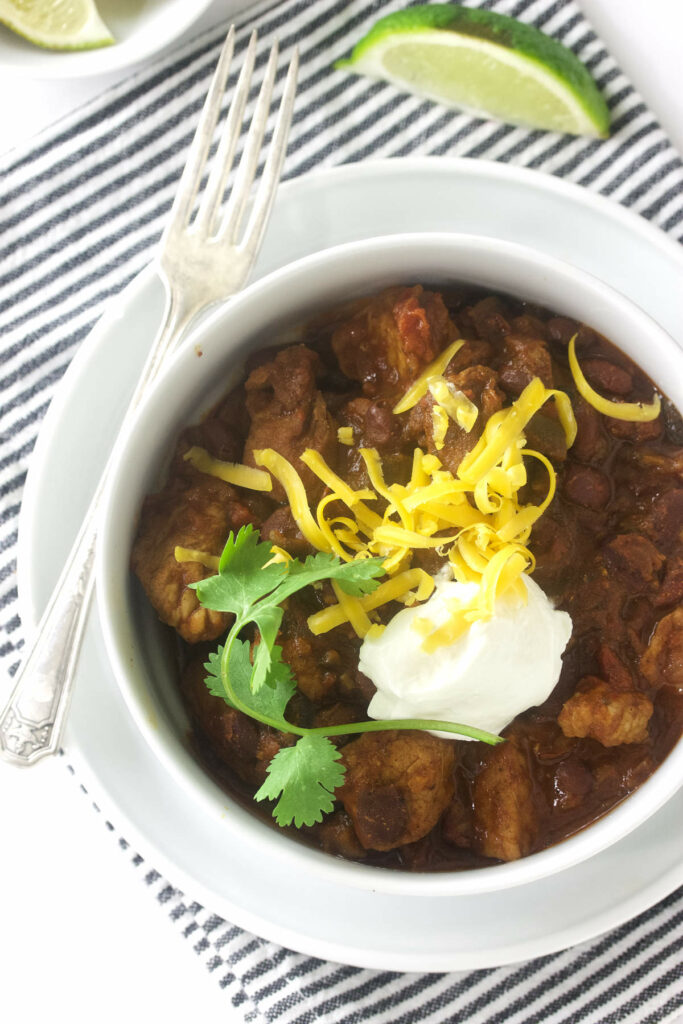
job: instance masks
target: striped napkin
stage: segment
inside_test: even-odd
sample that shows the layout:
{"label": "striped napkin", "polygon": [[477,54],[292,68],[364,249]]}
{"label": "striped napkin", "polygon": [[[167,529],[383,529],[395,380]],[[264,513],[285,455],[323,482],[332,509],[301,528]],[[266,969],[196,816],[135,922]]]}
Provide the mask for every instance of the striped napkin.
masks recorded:
{"label": "striped napkin", "polygon": [[[14,574],[17,518],[26,470],[41,418],[71,358],[107,304],[148,263],[169,207],[223,32],[213,31],[137,74],[0,161],[0,417],[0,655],[11,674],[20,662],[22,641]],[[407,5],[405,0],[281,0],[262,0],[237,20],[240,48],[253,27],[259,28],[261,60],[277,34],[287,55],[296,42],[302,47],[303,66],[285,177],[293,177],[313,168],[387,156],[443,154],[485,158],[541,169],[615,198],[683,242],[683,164],[652,115],[588,25],[574,0],[471,0],[470,4],[519,17],[569,45],[592,71],[612,110],[613,134],[609,141],[578,139],[510,127],[453,113],[380,85],[330,70],[333,59],[345,53],[379,16]],[[127,854],[154,897],[246,1021],[306,1024],[321,1018],[334,1024],[465,1021],[472,1024],[671,1021],[683,1007],[683,890],[596,941],[512,967],[445,974],[406,974],[341,966],[301,955],[243,932],[178,890],[131,849]]]}

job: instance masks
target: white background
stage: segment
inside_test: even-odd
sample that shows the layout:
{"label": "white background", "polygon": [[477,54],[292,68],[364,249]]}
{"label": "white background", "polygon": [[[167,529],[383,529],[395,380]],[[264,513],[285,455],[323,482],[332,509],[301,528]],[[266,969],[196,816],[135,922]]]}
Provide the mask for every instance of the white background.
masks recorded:
{"label": "white background", "polygon": [[[242,1020],[177,928],[150,894],[139,871],[130,866],[131,851],[124,853],[60,760],[21,771],[0,764],[2,907],[0,914],[0,965],[2,1018],[32,1023],[49,1019],[77,1023],[118,1019],[138,1022],[151,1013],[154,1021],[236,1021]],[[585,13],[657,115],[676,145],[683,153],[683,77],[680,41],[683,37],[683,2],[673,0],[580,0]],[[22,80],[9,90],[4,80],[0,105],[0,152],[10,149],[106,89],[124,75],[112,75],[80,82],[47,83]],[[217,0],[190,34],[211,26],[245,4],[235,0]]]}

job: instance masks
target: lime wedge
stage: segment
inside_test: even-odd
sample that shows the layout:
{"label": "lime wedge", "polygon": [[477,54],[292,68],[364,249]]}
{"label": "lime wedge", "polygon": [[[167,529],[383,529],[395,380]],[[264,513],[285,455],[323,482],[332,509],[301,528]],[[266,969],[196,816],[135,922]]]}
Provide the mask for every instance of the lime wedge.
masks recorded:
{"label": "lime wedge", "polygon": [[80,50],[101,47],[115,42],[113,36],[101,18],[93,0],[0,0],[0,22],[32,43],[45,48],[60,50]]}
{"label": "lime wedge", "polygon": [[588,70],[569,49],[536,29],[507,16],[451,4],[435,4],[412,7],[381,18],[353,50],[349,59],[338,61],[334,66],[391,83],[401,89],[473,114],[519,125],[571,134],[606,138],[609,134],[609,110]]}

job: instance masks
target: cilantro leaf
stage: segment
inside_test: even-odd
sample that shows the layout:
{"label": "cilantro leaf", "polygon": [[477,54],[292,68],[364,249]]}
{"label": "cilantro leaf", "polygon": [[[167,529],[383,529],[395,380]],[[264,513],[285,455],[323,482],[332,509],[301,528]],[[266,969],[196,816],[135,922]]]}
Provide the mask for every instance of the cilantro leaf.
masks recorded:
{"label": "cilantro leaf", "polygon": [[199,601],[207,609],[233,613],[238,616],[245,616],[256,602],[273,591],[287,574],[287,566],[283,563],[267,564],[273,557],[272,544],[259,542],[259,533],[250,525],[240,528],[236,538],[231,531],[221,556],[218,574],[189,585],[196,590]]}
{"label": "cilantro leaf", "polygon": [[270,799],[275,800],[280,797],[273,813],[279,825],[284,826],[294,822],[295,826],[312,825],[322,820],[322,814],[331,811],[334,805],[334,790],[343,783],[345,768],[339,761],[341,754],[326,737],[315,734],[306,734],[292,747],[282,748],[271,761],[267,770],[269,776],[255,795],[256,800]]}
{"label": "cilantro leaf", "polygon": [[336,556],[326,553],[318,553],[307,557],[303,563],[296,559],[289,562],[287,576],[278,586],[276,594],[280,602],[285,597],[309,584],[324,580],[337,580],[344,591],[355,596],[359,596],[372,592],[379,584],[378,577],[385,573],[381,558],[361,559],[346,563],[339,560]]}
{"label": "cilantro leaf", "polygon": [[379,577],[385,575],[382,558],[371,558],[367,559],[355,560],[350,563],[343,563],[335,565],[327,578],[336,580],[343,591],[351,596],[362,596],[373,592],[379,585]]}
{"label": "cilantro leaf", "polygon": [[[366,721],[311,730],[288,722],[283,714],[297,686],[290,668],[282,659],[282,649],[276,642],[283,615],[282,603],[291,595],[306,586],[324,580],[336,580],[343,591],[357,597],[373,592],[384,572],[381,558],[355,560],[345,564],[329,553],[317,553],[302,561],[272,562],[272,545],[260,542],[251,525],[229,537],[220,560],[218,574],[193,585],[203,607],[236,615],[223,648],[208,657],[206,683],[210,692],[240,712],[277,729],[301,736],[295,746],[282,748],[271,761],[266,780],[254,798],[277,801],[273,813],[279,825],[311,825],[322,820],[322,814],[333,810],[335,789],[344,782],[345,767],[339,762],[341,755],[326,735],[404,728],[432,730],[448,724],[448,730],[490,743],[500,742],[500,738],[466,726],[415,719],[393,722]],[[260,640],[252,649],[248,642],[239,638],[242,630],[252,622],[259,630]]]}
{"label": "cilantro leaf", "polygon": [[226,693],[222,680],[221,665],[223,650],[221,645],[218,650],[209,654],[208,661],[203,664],[207,672],[205,679],[206,685],[212,695],[224,699],[229,706],[234,708],[235,706]]}
{"label": "cilantro leaf", "polygon": [[272,654],[283,616],[283,611],[281,607],[268,604],[262,607],[259,603],[252,611],[252,618],[258,627],[260,634],[260,642],[255,645],[253,669],[251,680],[251,688],[254,693],[258,692],[267,680],[273,663]]}
{"label": "cilantro leaf", "polygon": [[[286,727],[284,716],[285,709],[296,688],[290,667],[281,658],[281,649],[277,646],[273,648],[271,669],[267,680],[268,685],[262,687],[258,693],[254,693],[251,688],[252,669],[249,643],[235,638],[231,647],[228,669],[230,684],[236,698],[247,712],[252,712],[276,721]],[[210,655],[205,667],[208,673],[206,684],[213,695],[223,698],[230,707],[237,707],[227,694],[222,680],[221,667],[224,652],[224,648],[220,647],[217,652]]]}

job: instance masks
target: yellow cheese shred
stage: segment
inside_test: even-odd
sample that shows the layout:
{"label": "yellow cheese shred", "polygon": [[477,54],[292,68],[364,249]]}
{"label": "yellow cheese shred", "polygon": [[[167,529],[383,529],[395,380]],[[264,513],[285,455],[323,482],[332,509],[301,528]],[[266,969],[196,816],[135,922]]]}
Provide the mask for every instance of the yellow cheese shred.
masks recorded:
{"label": "yellow cheese shred", "polygon": [[201,472],[213,476],[231,484],[253,490],[267,492],[272,490],[272,481],[269,474],[253,467],[221,460],[214,458],[204,449],[194,445],[182,457]]}
{"label": "yellow cheese shred", "polygon": [[569,341],[568,352],[568,358],[570,370],[579,393],[589,404],[599,412],[609,417],[632,422],[648,422],[657,418],[661,410],[661,401],[659,395],[655,394],[652,402],[648,404],[640,403],[626,403],[609,400],[600,395],[590,386],[581,369],[576,356],[576,334]]}
{"label": "yellow cheese shred", "polygon": [[354,437],[353,427],[349,426],[343,426],[338,428],[337,433],[338,442],[348,446],[353,445]]}
{"label": "yellow cheese shred", "polygon": [[[361,607],[366,613],[374,610],[391,601],[401,601],[411,603],[409,599],[411,594],[413,602],[426,600],[434,590],[434,580],[423,569],[410,569],[383,583],[373,593],[357,599]],[[310,616],[307,621],[309,628],[314,635],[320,635],[348,621],[346,611],[340,602]]]}
{"label": "yellow cheese shred", "polygon": [[377,493],[386,499],[397,511],[405,528],[410,530],[412,526],[412,519],[403,506],[397,491],[393,491],[385,483],[382,471],[380,458],[378,452],[374,449],[360,448],[360,453],[365,463],[372,485]]}
{"label": "yellow cheese shred", "polygon": [[[417,626],[429,651],[460,636],[474,621],[491,617],[497,597],[508,592],[526,601],[523,573],[533,569],[534,558],[526,546],[533,526],[553,499],[557,482],[553,466],[544,454],[526,448],[525,426],[547,400],[553,397],[568,445],[575,439],[576,421],[567,395],[547,388],[535,377],[512,405],[498,411],[485,423],[481,436],[454,474],[444,467],[437,455],[414,449],[409,480],[404,484],[387,482],[378,450],[359,447],[371,486],[356,491],[328,465],[320,453],[309,448],[300,459],[328,489],[312,512],[299,473],[272,448],[253,453],[257,465],[265,467],[284,487],[295,519],[305,537],[319,550],[333,552],[345,562],[379,555],[388,578],[373,594],[355,599],[334,586],[337,603],[311,616],[307,624],[318,635],[349,621],[359,637],[378,634],[379,628],[369,614],[388,601],[401,600],[408,604],[427,599],[435,583],[424,571],[410,568],[414,551],[431,550],[448,559],[455,580],[476,585],[473,599],[453,607],[446,622],[435,628],[423,617]],[[527,482],[527,457],[542,462],[549,476],[548,490],[539,504],[522,505],[517,495]],[[398,406],[402,408],[428,391],[448,405],[451,391],[443,392],[433,364],[431,377],[417,382]],[[444,435],[456,411],[437,404],[445,419]],[[379,500],[380,515],[365,503]]]}
{"label": "yellow cheese shred", "polygon": [[179,563],[197,562],[206,568],[218,572],[220,558],[203,551],[194,549],[190,549],[177,545],[174,549],[174,554],[175,560]]}
{"label": "yellow cheese shred", "polygon": [[372,624],[368,616],[359,599],[344,592],[337,582],[338,581],[332,580],[332,588],[337,598],[339,605],[358,636],[364,638],[371,628]]}
{"label": "yellow cheese shred", "polygon": [[267,469],[284,488],[294,518],[302,534],[317,550],[330,552],[330,547],[327,540],[311,514],[304,485],[298,473],[284,457],[272,449],[253,450],[254,461],[259,465]]}
{"label": "yellow cheese shred", "polygon": [[471,431],[478,416],[478,408],[466,395],[443,377],[434,377],[428,383],[428,389],[434,400],[454,422],[467,432]]}
{"label": "yellow cheese shred", "polygon": [[332,470],[318,451],[311,449],[306,449],[300,457],[301,461],[338,497],[351,508],[361,500],[372,500],[376,498],[375,493],[368,489],[355,491]]}
{"label": "yellow cheese shred", "polygon": [[432,411],[433,435],[435,447],[439,451],[443,449],[445,443],[445,439],[449,425],[449,419],[446,411],[440,404],[434,404]]}
{"label": "yellow cheese shred", "polygon": [[430,377],[441,376],[453,357],[465,343],[463,339],[458,339],[451,344],[427,366],[406,392],[393,409],[394,414],[399,414],[410,410],[427,393]]}
{"label": "yellow cheese shred", "polygon": [[274,564],[285,564],[292,560],[292,555],[284,549],[274,544],[271,545],[272,557],[264,566],[265,567]]}

